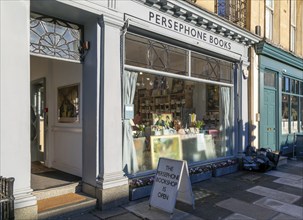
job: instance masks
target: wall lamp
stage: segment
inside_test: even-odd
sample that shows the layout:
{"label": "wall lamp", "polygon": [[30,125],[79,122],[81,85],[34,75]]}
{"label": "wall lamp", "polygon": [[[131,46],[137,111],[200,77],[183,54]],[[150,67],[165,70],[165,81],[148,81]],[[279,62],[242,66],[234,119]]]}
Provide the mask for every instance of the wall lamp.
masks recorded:
{"label": "wall lamp", "polygon": [[83,62],[88,51],[90,47],[90,45],[89,41],[80,41],[80,45],[79,45],[78,49],[80,56],[80,61]]}

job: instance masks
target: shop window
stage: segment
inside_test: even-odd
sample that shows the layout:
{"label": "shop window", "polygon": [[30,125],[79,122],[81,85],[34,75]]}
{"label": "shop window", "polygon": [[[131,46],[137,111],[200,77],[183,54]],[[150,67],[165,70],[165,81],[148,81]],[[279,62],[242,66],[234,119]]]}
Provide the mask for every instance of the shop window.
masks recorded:
{"label": "shop window", "polygon": [[301,97],[300,100],[300,107],[301,105],[300,110],[300,116],[301,118],[299,128],[300,126],[300,132],[303,132],[303,97]]}
{"label": "shop window", "polygon": [[275,88],[275,83],[276,85],[275,78],[275,73],[269,72],[265,72],[264,75],[264,86],[266,86]]}
{"label": "shop window", "polygon": [[153,40],[145,38],[131,34],[127,34],[125,40],[125,64],[147,68],[162,71],[184,75],[188,75],[188,53],[186,50]]}
{"label": "shop window", "polygon": [[233,69],[232,64],[221,60],[216,59],[200,54],[199,54],[192,52],[191,55],[191,76],[193,77],[222,82],[232,83],[232,73]]}
{"label": "shop window", "polygon": [[289,95],[287,95],[283,94],[282,97],[282,134],[288,134],[289,132]]}
{"label": "shop window", "polygon": [[83,33],[83,28],[79,25],[53,18],[41,15],[35,13],[31,13],[30,24],[30,53],[37,54],[73,60],[80,61],[80,55],[78,50]]}
{"label": "shop window", "polygon": [[158,157],[166,157],[187,160],[189,164],[195,162],[215,159],[227,156],[231,156],[234,148],[233,133],[233,111],[234,105],[232,96],[233,92],[232,87],[223,86],[157,75],[141,72],[133,72],[137,77],[136,81],[132,81],[132,85],[135,86],[134,104],[135,114],[133,121],[133,133],[134,149],[136,153],[136,158],[133,158],[138,168],[138,172],[155,169],[158,162]]}
{"label": "shop window", "polygon": [[282,91],[285,92],[289,92],[290,90],[290,79],[287,77],[283,77],[282,82]]}
{"label": "shop window", "polygon": [[291,121],[291,133],[297,133],[298,131],[298,122],[299,116],[298,109],[299,105],[298,101],[298,97],[292,96],[290,97],[291,103],[291,114],[290,112],[291,118],[290,117]]}

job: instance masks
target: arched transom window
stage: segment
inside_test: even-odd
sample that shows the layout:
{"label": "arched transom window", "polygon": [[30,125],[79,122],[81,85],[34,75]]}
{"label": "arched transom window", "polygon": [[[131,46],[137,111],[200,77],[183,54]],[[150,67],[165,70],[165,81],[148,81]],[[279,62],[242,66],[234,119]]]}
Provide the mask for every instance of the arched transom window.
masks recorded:
{"label": "arched transom window", "polygon": [[55,57],[72,60],[80,61],[80,55],[78,50],[83,33],[82,28],[80,25],[75,24],[57,19],[55,18],[49,17],[35,13],[31,13],[30,24],[30,52],[36,54]]}

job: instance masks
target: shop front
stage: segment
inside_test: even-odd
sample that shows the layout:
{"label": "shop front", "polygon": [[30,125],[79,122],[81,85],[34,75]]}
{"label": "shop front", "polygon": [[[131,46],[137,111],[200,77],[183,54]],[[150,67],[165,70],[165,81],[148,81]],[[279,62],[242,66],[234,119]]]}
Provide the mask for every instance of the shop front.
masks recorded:
{"label": "shop front", "polygon": [[260,76],[260,121],[260,146],[273,149],[278,151],[281,150],[283,154],[302,156],[301,150],[298,148],[298,153],[293,147],[297,135],[303,133],[303,59],[274,46],[266,42],[260,42],[257,46],[257,53],[259,56]]}
{"label": "shop front", "polygon": [[173,4],[165,10],[153,4],[139,4],[130,11],[125,8],[125,26],[123,38],[124,46],[124,66],[122,74],[123,112],[123,170],[128,174],[129,178],[151,175],[156,168],[160,157],[165,157],[180,160],[186,160],[190,167],[236,158],[239,153],[243,152],[244,148],[248,143],[248,132],[246,128],[248,123],[247,86],[248,49],[252,43],[258,42],[258,38],[251,34],[231,25],[215,15],[209,14],[190,5],[184,5],[179,15],[172,11],[178,6]]}

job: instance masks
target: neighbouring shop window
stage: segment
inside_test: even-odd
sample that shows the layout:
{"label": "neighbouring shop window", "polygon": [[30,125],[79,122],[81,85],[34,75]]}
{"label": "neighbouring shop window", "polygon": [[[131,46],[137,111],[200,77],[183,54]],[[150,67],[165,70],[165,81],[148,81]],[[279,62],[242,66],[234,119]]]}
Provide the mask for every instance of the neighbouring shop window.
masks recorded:
{"label": "neighbouring shop window", "polygon": [[79,25],[64,21],[54,18],[34,13],[31,13],[30,24],[30,52],[37,54],[73,60],[80,61],[80,55],[78,50],[83,33],[82,27]]}
{"label": "neighbouring shop window", "polygon": [[303,97],[301,97],[300,100],[300,107],[301,105],[300,110],[300,116],[301,118],[299,128],[300,126],[300,132],[303,132]]}
{"label": "neighbouring shop window", "polygon": [[297,133],[298,131],[298,125],[299,113],[298,114],[299,107],[298,109],[299,105],[298,106],[299,102],[298,97],[294,96],[291,96],[291,126],[291,133]]}
{"label": "neighbouring shop window", "polygon": [[303,95],[302,93],[303,81],[284,76],[282,79],[282,134],[286,134],[293,133],[303,132],[302,121],[302,105],[303,107],[302,99]]}
{"label": "neighbouring shop window", "polygon": [[288,134],[289,132],[289,102],[288,104],[289,96],[287,95],[282,95],[282,134]]}

